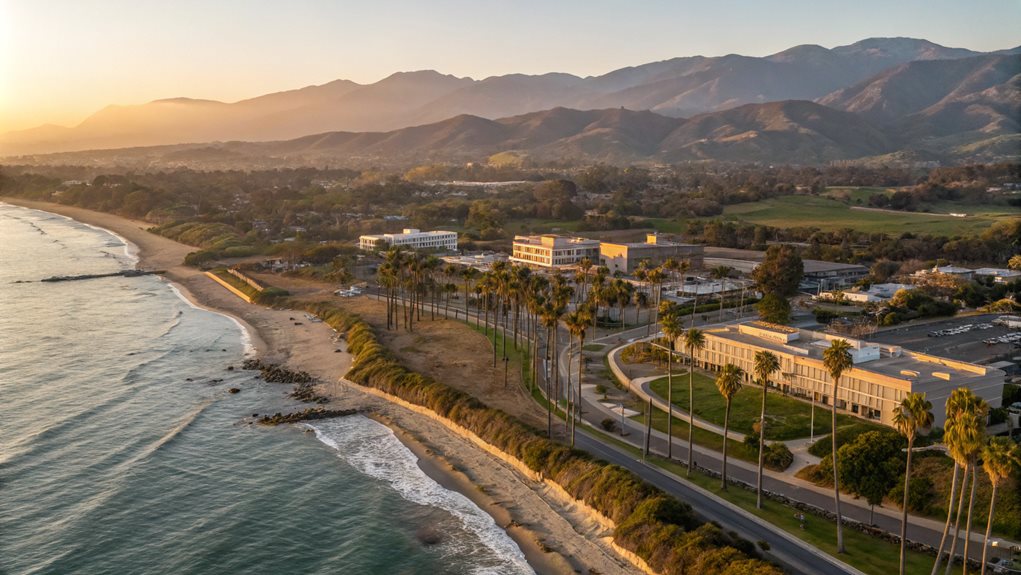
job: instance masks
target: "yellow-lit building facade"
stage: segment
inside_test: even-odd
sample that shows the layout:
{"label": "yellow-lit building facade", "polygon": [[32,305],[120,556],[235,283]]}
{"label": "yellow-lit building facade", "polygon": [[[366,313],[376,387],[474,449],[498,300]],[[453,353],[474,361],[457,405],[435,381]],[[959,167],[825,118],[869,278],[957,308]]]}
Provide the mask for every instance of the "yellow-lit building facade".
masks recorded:
{"label": "yellow-lit building facade", "polygon": [[[895,406],[910,392],[924,392],[932,403],[936,427],[945,424],[945,403],[951,392],[958,387],[967,387],[995,407],[1000,406],[1005,374],[999,369],[908,351],[898,346],[857,340],[824,333],[757,322],[741,324],[705,330],[706,346],[696,356],[696,362],[706,369],[717,370],[728,362],[744,369],[747,384],[753,381],[755,352],[770,351],[780,359],[781,369],[770,377],[769,386],[787,394],[829,406],[833,402],[833,382],[823,362],[823,352],[834,339],[845,339],[851,346],[853,366],[840,377],[836,400],[837,410],[891,426]],[[675,349],[686,351],[681,338]]]}

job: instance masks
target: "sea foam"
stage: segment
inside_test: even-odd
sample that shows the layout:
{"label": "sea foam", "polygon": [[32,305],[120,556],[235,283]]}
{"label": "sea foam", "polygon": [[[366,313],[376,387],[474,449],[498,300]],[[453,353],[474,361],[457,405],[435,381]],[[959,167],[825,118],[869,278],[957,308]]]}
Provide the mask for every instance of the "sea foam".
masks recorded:
{"label": "sea foam", "polygon": [[[338,456],[364,474],[388,484],[404,498],[417,504],[435,507],[446,511],[458,519],[466,530],[477,536],[480,542],[499,558],[500,564],[475,565],[474,573],[533,573],[522,551],[503,529],[498,526],[494,519],[461,493],[449,490],[430,478],[417,464],[418,457],[396,437],[391,429],[371,419],[360,416],[350,416],[304,425],[314,431],[318,440],[336,450]],[[457,547],[451,551],[461,556],[471,552],[471,547],[463,542],[448,539],[448,543]]]}

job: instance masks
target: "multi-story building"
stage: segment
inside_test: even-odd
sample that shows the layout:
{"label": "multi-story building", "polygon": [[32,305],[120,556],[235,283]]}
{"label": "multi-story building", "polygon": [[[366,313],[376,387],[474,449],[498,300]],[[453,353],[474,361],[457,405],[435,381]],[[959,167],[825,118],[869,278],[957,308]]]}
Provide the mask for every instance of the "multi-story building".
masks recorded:
{"label": "multi-story building", "polygon": [[588,258],[596,264],[599,260],[600,241],[578,237],[569,237],[550,234],[538,236],[515,236],[510,261],[545,268],[559,268],[575,265],[583,259]]}
{"label": "multi-story building", "polygon": [[611,273],[619,271],[626,274],[632,273],[642,261],[647,261],[650,268],[660,265],[668,259],[672,258],[676,260],[688,260],[694,270],[702,267],[703,253],[703,245],[680,243],[663,240],[656,234],[648,234],[645,242],[618,243],[602,242],[600,246],[600,262],[609,269]]}
{"label": "multi-story building", "polygon": [[[827,405],[833,402],[833,382],[823,362],[823,352],[834,339],[844,339],[850,344],[853,367],[842,375],[836,396],[836,408],[853,415],[891,425],[895,406],[910,392],[923,392],[932,403],[936,427],[945,424],[945,403],[951,392],[958,387],[967,387],[995,407],[1001,403],[1005,373],[998,369],[909,351],[895,345],[864,341],[818,332],[758,322],[751,322],[705,330],[706,347],[696,354],[696,361],[708,369],[717,369],[729,363],[744,369],[746,381],[750,382],[754,368],[754,354],[759,351],[770,351],[780,359],[782,369],[770,377],[769,385],[789,394]],[[676,349],[684,349],[683,339],[679,339]]]}
{"label": "multi-story building", "polygon": [[396,246],[405,246],[409,248],[418,250],[455,251],[457,247],[457,233],[449,231],[433,231],[423,232],[417,229],[409,228],[398,234],[361,235],[359,239],[359,248],[366,251],[374,251]]}

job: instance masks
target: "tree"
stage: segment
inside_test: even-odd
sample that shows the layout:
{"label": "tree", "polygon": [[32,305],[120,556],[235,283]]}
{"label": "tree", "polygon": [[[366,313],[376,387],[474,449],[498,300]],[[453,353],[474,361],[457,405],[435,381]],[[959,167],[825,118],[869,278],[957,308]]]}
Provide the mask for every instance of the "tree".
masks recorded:
{"label": "tree", "polygon": [[786,324],[790,319],[791,308],[787,299],[772,293],[764,293],[763,298],[758,302],[757,307],[759,313],[760,319],[767,322],[779,324]]}
{"label": "tree", "polygon": [[1017,254],[1012,256],[1008,262],[1008,268],[1015,270],[1021,270],[1021,254]]}
{"label": "tree", "polygon": [[843,542],[842,519],[840,505],[838,469],[839,463],[837,451],[836,414],[836,408],[840,378],[845,371],[853,367],[853,361],[850,352],[851,345],[844,339],[835,339],[823,354],[823,362],[832,379],[833,391],[831,399],[831,429],[834,487],[834,496],[837,527],[837,553],[845,553]]}
{"label": "tree", "polygon": [[[584,370],[584,342],[586,330],[589,320],[587,310],[583,309],[579,309],[567,315],[565,319],[565,323],[569,330],[571,335],[578,339],[578,370],[577,391],[573,403],[574,407],[571,418],[571,446],[574,447],[577,424],[581,417],[580,410],[580,406],[582,382]],[[572,357],[570,353],[568,357]]]}
{"label": "tree", "polygon": [[771,374],[781,369],[780,360],[775,354],[767,351],[757,351],[754,357],[754,372],[759,384],[762,388],[762,393],[759,423],[759,448],[756,507],[762,509],[762,485],[765,449],[765,434],[766,422],[765,418],[768,383]]}
{"label": "tree", "polygon": [[912,452],[915,439],[919,431],[930,427],[933,423],[932,404],[926,398],[926,393],[909,393],[894,410],[893,422],[898,431],[907,439],[907,454],[904,483],[904,496],[902,508],[902,522],[900,534],[900,545],[899,574],[904,575],[905,571],[906,551],[906,536],[908,517]]}
{"label": "tree", "polygon": [[[970,477],[972,491],[970,502],[974,502],[975,478],[975,463],[984,443],[984,424],[988,406],[985,401],[966,388],[957,388],[951,395],[947,402],[948,418],[945,427],[945,441],[948,452],[961,470],[962,480],[958,496],[956,516],[954,520],[954,533],[951,539],[947,565],[945,571],[948,575],[952,567],[957,542],[960,532],[960,522],[964,506],[964,499]],[[970,531],[970,514],[972,509],[969,503],[969,514],[966,519],[968,526],[966,533]],[[941,561],[937,555],[936,566]]]}
{"label": "tree", "polygon": [[[980,399],[969,389],[961,387],[954,390],[949,397],[946,403],[946,418],[944,440],[948,453],[955,463],[947,506],[947,517],[932,570],[930,575],[936,575],[940,566],[944,549],[954,517],[955,501],[957,494],[958,482],[966,463],[967,457],[965,451],[959,444],[964,437],[962,433],[956,430],[964,413],[973,410]],[[966,475],[960,487],[962,500],[966,481]]]}
{"label": "tree", "polygon": [[723,440],[721,489],[727,490],[727,440],[729,425],[729,418],[732,400],[741,387],[741,382],[745,372],[739,367],[729,363],[723,366],[719,375],[716,380],[717,389],[726,401]]}
{"label": "tree", "polygon": [[663,302],[660,318],[662,330],[668,341],[669,348],[668,355],[668,414],[667,427],[668,445],[667,454],[668,460],[672,458],[673,437],[672,432],[672,371],[673,355],[676,340],[683,334],[683,321],[675,303],[669,302]]}
{"label": "tree", "polygon": [[845,490],[865,498],[872,507],[881,503],[884,497],[898,481],[901,471],[900,453],[904,442],[895,434],[876,431],[862,433],[853,441],[845,444],[838,450],[839,458],[838,472]]}
{"label": "tree", "polygon": [[766,294],[771,293],[783,298],[788,298],[796,294],[803,275],[804,267],[800,255],[792,245],[771,245],[766,251],[765,258],[753,271],[752,276],[759,290]]}
{"label": "tree", "polygon": [[689,420],[688,445],[688,462],[686,475],[689,476],[693,468],[694,461],[693,440],[693,374],[695,366],[695,355],[706,347],[706,339],[704,333],[699,329],[692,327],[687,330],[684,335],[684,343],[689,355],[689,404],[688,408]]}
{"label": "tree", "polygon": [[997,493],[1000,484],[1012,474],[1017,468],[1021,467],[1021,447],[1008,437],[993,437],[982,450],[983,468],[989,477],[992,488],[981,562],[982,566],[981,573],[985,575],[986,569],[986,558],[994,515]]}

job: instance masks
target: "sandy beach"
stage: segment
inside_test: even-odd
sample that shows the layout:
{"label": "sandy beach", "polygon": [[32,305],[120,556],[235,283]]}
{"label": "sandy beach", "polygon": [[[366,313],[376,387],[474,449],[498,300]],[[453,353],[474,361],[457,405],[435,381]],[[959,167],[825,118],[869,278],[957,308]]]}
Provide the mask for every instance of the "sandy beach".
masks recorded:
{"label": "sandy beach", "polygon": [[640,572],[609,548],[609,532],[587,516],[585,512],[563,502],[543,484],[534,481],[432,419],[364,392],[357,386],[339,381],[350,367],[351,358],[328,325],[307,321],[300,311],[270,309],[242,301],[197,270],[183,265],[184,256],[197,249],[147,232],[150,223],[74,207],[2,197],[3,202],[60,214],[114,232],[138,247],[139,269],[165,270],[165,279],[172,282],[195,305],[234,317],[246,327],[257,355],[265,361],[284,364],[291,369],[308,371],[324,382],[321,392],[332,400],[327,407],[340,409],[354,407],[370,409],[376,419],[390,426],[401,440],[418,455],[422,469],[437,482],[468,497],[495,519],[519,545],[538,573],[635,573]]}

